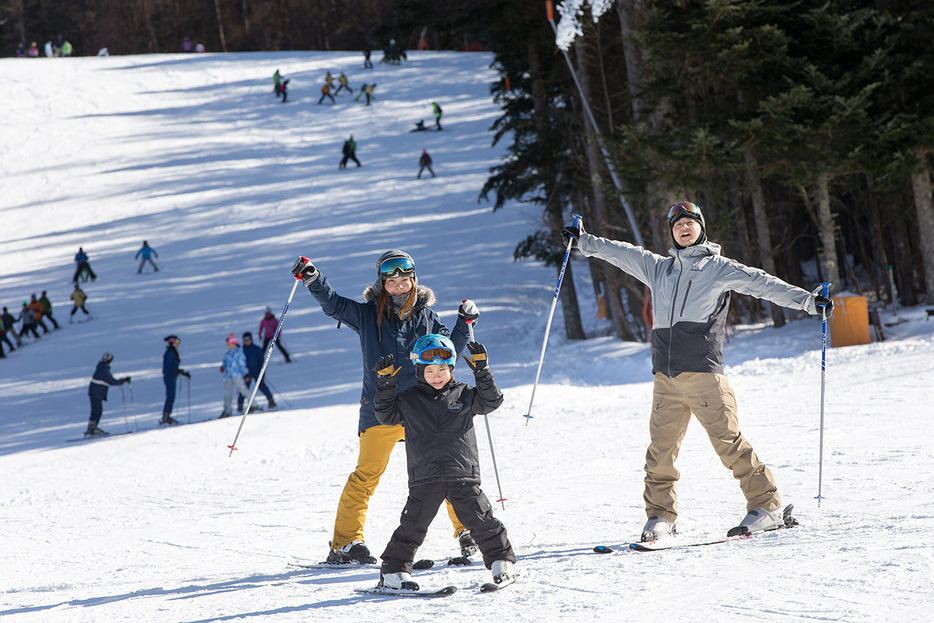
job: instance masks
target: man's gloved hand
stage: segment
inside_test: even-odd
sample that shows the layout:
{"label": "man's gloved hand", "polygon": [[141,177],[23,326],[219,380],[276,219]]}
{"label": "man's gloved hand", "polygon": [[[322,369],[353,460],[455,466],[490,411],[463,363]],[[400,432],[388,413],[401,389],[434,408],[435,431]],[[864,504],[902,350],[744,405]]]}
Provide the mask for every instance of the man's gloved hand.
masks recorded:
{"label": "man's gloved hand", "polygon": [[318,271],[309,258],[302,256],[295,261],[292,267],[291,272],[296,279],[302,280],[303,284],[307,287],[318,278]]}
{"label": "man's gloved hand", "polygon": [[131,378],[130,376],[126,376],[121,379],[121,383],[129,383],[131,382]]}
{"label": "man's gloved hand", "polygon": [[470,342],[466,345],[470,354],[463,357],[475,374],[488,367],[487,352],[484,346],[478,342]]}
{"label": "man's gloved hand", "polygon": [[187,371],[179,369],[178,374],[185,377],[189,379],[191,378],[191,374]]}
{"label": "man's gloved hand", "polygon": [[834,305],[833,300],[820,294],[815,294],[815,307],[818,312],[823,308],[826,308],[826,317],[830,317],[833,313]]}
{"label": "man's gloved hand", "polygon": [[464,317],[467,324],[475,324],[479,317],[480,313],[475,303],[469,299],[465,299],[460,306],[458,312],[459,316]]}
{"label": "man's gloved hand", "polygon": [[401,369],[401,366],[394,366],[394,357],[390,354],[380,358],[372,370],[377,373],[381,380],[396,376]]}
{"label": "man's gloved hand", "polygon": [[561,234],[564,245],[566,247],[570,244],[572,248],[577,246],[580,236],[586,233],[584,229],[582,219],[578,219],[576,226],[572,225],[566,227],[562,230]]}

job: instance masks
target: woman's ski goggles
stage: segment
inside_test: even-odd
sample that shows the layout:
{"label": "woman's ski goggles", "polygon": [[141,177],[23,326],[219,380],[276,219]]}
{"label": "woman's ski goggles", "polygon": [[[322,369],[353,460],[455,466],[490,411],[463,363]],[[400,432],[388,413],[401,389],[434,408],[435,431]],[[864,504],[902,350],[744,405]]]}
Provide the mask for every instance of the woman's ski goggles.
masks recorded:
{"label": "woman's ski goggles", "polygon": [[390,278],[400,276],[407,276],[415,273],[415,266],[412,259],[405,257],[394,257],[383,261],[379,266],[378,270],[381,277],[386,278]]}
{"label": "woman's ski goggles", "polygon": [[668,222],[671,222],[674,217],[680,214],[686,216],[692,216],[696,218],[702,218],[702,212],[700,208],[691,202],[679,202],[671,207],[667,215]]}
{"label": "woman's ski goggles", "polygon": [[431,364],[451,364],[454,359],[454,354],[451,349],[444,347],[436,347],[427,349],[418,353],[412,353],[412,358],[416,363]]}

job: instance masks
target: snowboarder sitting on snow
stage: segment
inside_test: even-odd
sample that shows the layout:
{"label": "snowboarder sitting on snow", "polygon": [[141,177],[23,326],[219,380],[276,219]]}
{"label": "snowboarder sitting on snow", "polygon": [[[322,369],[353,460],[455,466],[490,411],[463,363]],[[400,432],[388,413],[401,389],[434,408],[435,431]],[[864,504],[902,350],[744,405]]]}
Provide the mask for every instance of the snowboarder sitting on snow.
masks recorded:
{"label": "snowboarder sitting on snow", "polygon": [[585,232],[582,224],[563,229],[566,244],[574,243],[586,257],[598,257],[638,279],[651,289],[654,324],[651,335],[654,382],[653,406],[650,418],[650,444],[646,454],[644,498],[648,520],[642,531],[642,541],[651,541],[674,532],[678,515],[676,485],[679,475],[674,465],[692,413],[704,427],[722,463],[732,471],[746,499],[747,514],[729,535],[781,528],[785,523],[777,486],[770,470],[761,462],[739,429],[735,396],[723,372],[722,346],[731,291],[762,298],[783,306],[816,314],[821,305],[832,311],[831,300],[786,283],[759,269],[751,268],[720,255],[720,245],[708,241],[702,210],[694,204],[683,200],[669,208],[667,219],[673,245],[668,258],[628,243],[596,237]]}
{"label": "snowboarder sitting on snow", "polygon": [[430,156],[427,152],[424,148],[419,160],[419,171],[417,176],[420,180],[422,172],[426,169],[431,173],[431,177],[435,177],[435,174],[431,168],[432,160]]}
{"label": "snowboarder sitting on snow", "polygon": [[74,259],[76,266],[76,270],[73,277],[73,282],[77,283],[78,279],[85,273],[94,281],[98,278],[91,268],[87,254],[79,246],[79,250]]}
{"label": "snowboarder sitting on snow", "polygon": [[224,377],[225,389],[225,395],[224,408],[219,418],[225,418],[231,416],[234,402],[234,394],[236,390],[244,397],[247,393],[245,378],[249,373],[246,364],[245,356],[239,345],[235,334],[231,333],[226,340],[228,350],[224,356],[220,370]]}
{"label": "snowboarder sitting on snow", "polygon": [[413,132],[426,131],[427,129],[424,124],[425,124],[424,120],[420,120],[417,122],[415,122],[415,129],[411,130],[411,132]]}
{"label": "snowboarder sitting on snow", "polygon": [[[258,379],[262,367],[264,355],[264,350],[252,342],[253,341],[251,332],[245,332],[242,334],[243,350],[249,375],[244,381],[248,390],[253,379]],[[259,389],[268,401],[268,407],[270,410],[276,408],[276,404],[270,391],[266,384],[265,374],[259,385]],[[238,409],[241,414],[243,411],[244,395],[238,396]],[[252,406],[251,412],[257,407]]]}
{"label": "snowboarder sitting on snow", "polygon": [[149,246],[147,241],[143,240],[143,245],[134,258],[138,260],[142,254],[142,258],[138,270],[139,275],[142,271],[144,266],[147,261],[151,264],[155,272],[159,272],[159,269],[152,259],[153,256],[158,257],[157,251]]}
{"label": "snowboarder sitting on snow", "polygon": [[516,559],[504,525],[493,516],[491,503],[480,488],[479,454],[474,427],[474,415],[490,414],[503,403],[503,395],[497,387],[488,365],[486,349],[476,341],[467,344],[469,355],[463,357],[474,373],[476,388],[453,379],[456,354],[453,342],[443,335],[427,334],[417,340],[409,356],[415,364],[417,384],[396,394],[399,368],[395,365],[391,354],[381,358],[374,369],[378,376],[378,388],[375,399],[375,415],[382,424],[390,426],[404,424],[409,492],[400,523],[382,555],[379,586],[389,589],[419,590],[411,576],[412,564],[417,550],[424,540],[429,526],[443,501],[447,499],[476,542],[487,568],[492,570],[493,580],[498,584],[512,581]]}
{"label": "snowboarder sitting on snow", "polygon": [[163,359],[163,378],[166,391],[166,396],[161,424],[174,425],[180,422],[171,416],[176,395],[177,377],[182,375],[190,380],[190,373],[180,368],[180,357],[177,349],[181,339],[174,335],[170,335],[164,338],[166,349]]}
{"label": "snowboarder sitting on snow", "polygon": [[344,142],[342,149],[343,157],[339,165],[339,169],[345,169],[348,160],[353,160],[359,168],[361,164],[356,157],[355,152],[357,144],[352,135]]}
{"label": "snowboarder sitting on snow", "polygon": [[91,411],[88,426],[84,436],[105,436],[109,434],[98,427],[103,411],[102,402],[107,400],[109,387],[130,383],[132,377],[126,376],[118,380],[111,375],[110,366],[113,359],[113,354],[105,352],[97,365],[89,386],[88,394],[90,399]]}

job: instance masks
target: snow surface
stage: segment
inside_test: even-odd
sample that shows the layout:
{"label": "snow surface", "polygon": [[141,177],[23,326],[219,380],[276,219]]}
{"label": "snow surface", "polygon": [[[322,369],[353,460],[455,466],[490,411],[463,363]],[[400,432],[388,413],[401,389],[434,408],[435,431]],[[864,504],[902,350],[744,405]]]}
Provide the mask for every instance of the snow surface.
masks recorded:
{"label": "snow surface", "polygon": [[[487,85],[494,79],[488,54],[412,53],[406,65],[363,71],[359,53],[280,53],[134,56],[45,60],[0,59],[2,80],[0,301],[15,311],[29,294],[49,290],[61,329],[0,360],[0,619],[17,622],[388,621],[465,620],[540,621],[928,621],[934,597],[931,524],[934,517],[934,419],[926,389],[934,380],[934,327],[921,308],[885,313],[887,341],[827,351],[822,503],[817,505],[820,429],[820,322],[805,317],[782,328],[736,327],[724,352],[745,433],[775,473],[785,503],[794,503],[802,527],[723,545],[646,554],[625,551],[645,520],[641,495],[651,384],[648,346],[605,337],[568,343],[557,313],[530,423],[525,418],[556,276],[554,269],[511,259],[514,244],[537,226],[536,208],[512,204],[495,213],[476,196],[504,147],[491,147],[490,125],[498,115]],[[423,586],[459,585],[462,590],[445,600],[381,598],[354,592],[377,581],[376,570],[304,571],[289,563],[324,559],[341,488],[355,463],[360,370],[358,341],[351,329],[337,329],[303,288],[298,290],[285,322],[282,339],[296,359],[290,366],[275,352],[267,373],[284,409],[247,417],[234,455],[227,456],[241,418],[219,421],[223,389],[218,369],[228,332],[256,331],[266,305],[279,314],[294,284],[288,269],[299,254],[310,256],[341,293],[355,298],[374,279],[375,257],[394,246],[414,254],[421,282],[434,288],[444,320],[452,326],[460,299],[473,298],[482,311],[476,337],[488,345],[492,367],[507,399],[489,419],[506,503],[495,510],[509,530],[523,578],[514,587],[486,596],[476,592],[489,573],[479,565],[416,572]],[[744,499],[696,424],[691,424],[680,456],[680,528],[686,536],[724,532],[744,516]],[[370,506],[366,540],[378,556],[395,527],[406,495],[404,448],[399,447]],[[101,427],[132,435],[70,444],[87,425],[87,381],[103,351],[114,352],[113,373],[133,376],[131,389],[112,388]],[[162,337],[180,334],[182,365],[193,373],[177,399],[175,416],[195,424],[160,431]],[[69,325],[72,258],[82,245],[101,280],[85,284],[94,321]],[[376,102],[369,108],[343,94],[335,106],[316,104],[324,71],[347,71],[353,86],[376,80]],[[455,542],[442,510],[418,556],[439,559],[456,554]],[[159,253],[160,272],[137,275],[134,255],[145,238]],[[417,119],[431,120],[431,99],[444,106],[444,132],[409,133]],[[499,498],[485,431],[479,430],[485,492]],[[353,133],[363,167],[338,171],[342,140]],[[292,80],[287,105],[273,98],[270,76],[277,68]],[[416,180],[417,158],[424,147],[433,155],[438,178]],[[587,295],[582,297],[588,330],[605,331]],[[590,292],[584,262],[576,262],[577,288]],[[596,543],[618,547],[616,555],[592,554]]]}

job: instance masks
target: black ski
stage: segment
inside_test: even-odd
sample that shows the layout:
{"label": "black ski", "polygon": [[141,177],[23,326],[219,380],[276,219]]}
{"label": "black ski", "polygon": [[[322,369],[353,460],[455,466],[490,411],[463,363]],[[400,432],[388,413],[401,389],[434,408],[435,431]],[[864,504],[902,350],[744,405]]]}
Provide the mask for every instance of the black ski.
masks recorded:
{"label": "black ski", "polygon": [[97,436],[85,436],[80,438],[76,438],[65,440],[68,442],[75,442],[96,440],[105,439],[118,436],[131,434],[133,431],[125,431],[127,432],[113,433],[107,435]]}
{"label": "black ski", "polygon": [[367,588],[359,588],[355,589],[356,592],[374,595],[383,596],[416,597],[444,597],[454,594],[457,590],[457,586],[447,586],[439,589],[431,590],[426,590],[422,589],[414,591],[413,590],[391,589],[378,586]]}
{"label": "black ski", "polygon": [[480,586],[480,593],[494,592],[506,587],[516,582],[516,576],[507,578],[499,583],[490,582],[484,583]]}

